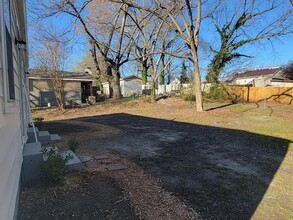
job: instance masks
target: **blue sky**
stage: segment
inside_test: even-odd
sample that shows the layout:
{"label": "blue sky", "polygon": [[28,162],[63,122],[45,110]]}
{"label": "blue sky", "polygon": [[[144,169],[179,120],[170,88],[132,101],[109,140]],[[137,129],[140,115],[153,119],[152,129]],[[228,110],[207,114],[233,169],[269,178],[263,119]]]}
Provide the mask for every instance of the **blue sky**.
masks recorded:
{"label": "blue sky", "polygon": [[[259,68],[264,67],[286,65],[288,61],[293,60],[293,34],[284,37],[280,40],[272,40],[273,44],[273,48],[270,44],[265,44],[265,46],[259,45],[249,45],[240,50],[239,51],[254,57],[250,59],[245,61],[244,64],[246,64],[248,68]],[[68,69],[71,70],[70,66],[75,66],[82,58],[86,54],[88,50],[85,37],[80,35],[74,38],[73,47],[73,51],[69,61]],[[68,16],[60,15],[54,18],[50,18],[49,22],[53,25],[58,29],[64,28],[69,25],[71,20]],[[122,72],[126,75],[134,74],[136,65],[134,61],[133,64],[129,63],[124,67],[122,68]],[[201,69],[204,76],[205,74],[210,57],[204,55],[200,57]],[[208,34],[202,33],[201,36],[202,39],[209,39],[206,41],[214,41],[214,38],[217,37],[217,33],[211,28],[207,31],[213,32]],[[235,64],[232,64],[226,67],[227,70],[233,70],[238,68],[238,66],[232,66]],[[33,30],[29,25],[30,34],[35,32]],[[28,0],[28,3],[34,2],[36,0]],[[30,17],[31,14],[28,9],[28,14]],[[288,7],[292,7],[288,2]],[[205,31],[202,28],[202,32]]]}

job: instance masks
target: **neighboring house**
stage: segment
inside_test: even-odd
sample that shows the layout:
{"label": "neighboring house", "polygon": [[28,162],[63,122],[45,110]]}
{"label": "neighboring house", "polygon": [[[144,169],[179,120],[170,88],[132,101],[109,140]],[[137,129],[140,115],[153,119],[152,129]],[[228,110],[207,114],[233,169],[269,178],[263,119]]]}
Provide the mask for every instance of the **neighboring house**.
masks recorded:
{"label": "neighboring house", "polygon": [[[120,79],[120,86],[121,94],[123,97],[127,97],[130,96],[135,93],[136,94],[141,94],[142,88],[142,79],[139,77],[133,75],[131,76],[125,77]],[[103,88],[103,93],[108,96],[110,95],[110,87],[108,82],[104,82],[103,84],[102,82]]]}
{"label": "neighboring house", "polygon": [[27,40],[26,21],[26,9],[24,0],[1,0],[0,3],[0,88],[0,175],[0,219],[7,220],[16,218],[18,199],[20,187],[20,180],[22,164],[23,148],[27,138],[28,116],[27,82],[26,71],[28,64],[28,57],[25,49]]}
{"label": "neighboring house", "polygon": [[283,72],[281,67],[275,67],[271,68],[266,68],[251,70],[239,73],[234,74],[229,80],[229,84],[236,85],[245,85],[257,87],[274,86],[292,86],[292,80],[286,79],[288,78],[283,77]]}
{"label": "neighboring house", "polygon": [[[55,96],[54,89],[50,75],[46,71],[35,69],[31,69],[33,70],[29,70],[29,79],[30,103],[32,107],[47,107],[49,102],[49,105],[56,106],[57,104]],[[73,102],[79,104],[87,102],[89,96],[93,96],[93,89],[92,84],[95,79],[90,73],[85,71],[86,72],[60,72],[60,74],[63,74],[64,86],[64,92],[65,102]]]}

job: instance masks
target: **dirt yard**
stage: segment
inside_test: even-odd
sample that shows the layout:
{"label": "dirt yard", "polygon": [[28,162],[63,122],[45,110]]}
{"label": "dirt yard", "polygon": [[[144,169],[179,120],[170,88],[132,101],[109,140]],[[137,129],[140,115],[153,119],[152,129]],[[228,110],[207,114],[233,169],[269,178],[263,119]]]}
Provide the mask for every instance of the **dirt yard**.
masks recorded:
{"label": "dirt yard", "polygon": [[[164,189],[177,197],[203,219],[293,219],[293,213],[293,122],[293,105],[282,105],[274,103],[246,104],[205,104],[205,112],[199,113],[195,112],[195,104],[186,102],[176,99],[168,99],[153,103],[141,101],[133,101],[117,104],[101,104],[85,108],[60,111],[55,109],[34,111],[34,117],[45,117],[44,129],[52,133],[57,133],[62,137],[62,141],[57,144],[59,148],[66,148],[67,142],[70,138],[75,138],[82,144],[77,153],[92,155],[111,152],[119,153],[138,165],[153,178],[158,180]],[[126,189],[121,183],[118,188]],[[134,215],[129,211],[129,219]]]}

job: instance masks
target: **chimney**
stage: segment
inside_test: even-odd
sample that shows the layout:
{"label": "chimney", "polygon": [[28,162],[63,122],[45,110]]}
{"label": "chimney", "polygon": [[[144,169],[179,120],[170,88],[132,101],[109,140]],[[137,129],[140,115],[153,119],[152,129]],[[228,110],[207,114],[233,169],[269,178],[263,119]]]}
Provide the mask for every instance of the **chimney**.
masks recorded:
{"label": "chimney", "polygon": [[92,72],[91,67],[87,67],[84,71],[84,72],[89,74],[92,75]]}

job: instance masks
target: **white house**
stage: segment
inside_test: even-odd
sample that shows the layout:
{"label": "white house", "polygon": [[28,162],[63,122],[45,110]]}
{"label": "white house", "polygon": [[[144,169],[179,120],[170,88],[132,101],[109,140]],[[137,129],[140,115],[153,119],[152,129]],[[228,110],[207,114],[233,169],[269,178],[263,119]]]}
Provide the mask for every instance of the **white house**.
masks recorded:
{"label": "white house", "polygon": [[[141,83],[142,85],[142,80],[140,77],[134,76],[133,75],[131,76],[125,77],[120,79],[120,86],[121,94],[123,97],[127,97],[130,96],[135,93],[136,94],[141,94],[142,88]],[[110,89],[109,84],[108,82],[104,82],[103,84],[102,82],[103,87],[103,91],[105,95],[109,96],[110,94]]]}
{"label": "white house", "polygon": [[273,78],[278,78],[282,77],[282,68],[280,67],[274,67],[270,68],[264,68],[246,71],[237,73],[233,75],[229,81],[231,81],[231,84],[236,85],[246,85],[258,87],[271,86],[271,82]]}
{"label": "white house", "polygon": [[27,139],[27,130],[28,120],[27,113],[28,107],[27,96],[27,82],[26,71],[28,63],[28,57],[25,48],[27,39],[26,22],[26,13],[25,0],[1,0],[0,3],[0,88],[0,219],[6,220],[15,219],[16,217],[19,191],[20,187],[20,181],[22,162],[23,147]]}

